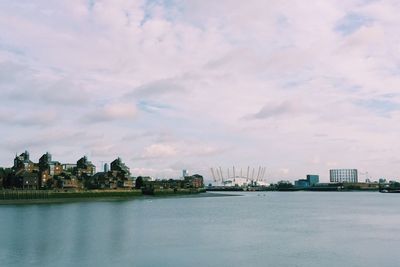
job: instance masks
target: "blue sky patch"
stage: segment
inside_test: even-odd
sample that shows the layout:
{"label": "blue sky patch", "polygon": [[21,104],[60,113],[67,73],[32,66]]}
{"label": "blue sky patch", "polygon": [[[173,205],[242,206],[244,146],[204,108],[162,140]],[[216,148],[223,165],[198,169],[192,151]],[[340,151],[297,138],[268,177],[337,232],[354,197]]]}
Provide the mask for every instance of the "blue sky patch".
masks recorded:
{"label": "blue sky patch", "polygon": [[367,109],[376,113],[381,116],[389,116],[391,112],[398,110],[400,110],[400,103],[394,102],[394,101],[378,99],[369,99],[367,100],[362,100],[357,102],[357,104]]}
{"label": "blue sky patch", "polygon": [[140,100],[137,105],[140,110],[150,113],[157,113],[162,110],[171,110],[172,108],[171,106],[163,104],[156,103],[151,101],[144,100]]}
{"label": "blue sky patch", "polygon": [[354,13],[350,13],[338,21],[336,25],[335,30],[343,35],[349,35],[355,32],[364,26],[368,26],[372,24],[373,20],[372,18],[360,14]]}

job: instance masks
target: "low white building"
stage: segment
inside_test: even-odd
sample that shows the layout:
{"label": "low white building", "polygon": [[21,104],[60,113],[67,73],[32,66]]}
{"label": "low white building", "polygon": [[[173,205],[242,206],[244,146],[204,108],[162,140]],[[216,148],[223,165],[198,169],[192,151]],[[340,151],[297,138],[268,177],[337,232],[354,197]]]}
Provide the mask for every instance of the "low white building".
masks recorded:
{"label": "low white building", "polygon": [[255,186],[268,186],[269,184],[264,181],[260,180],[252,180],[248,178],[244,177],[238,177],[234,178],[231,178],[223,181],[223,186],[228,186],[226,187],[232,186],[232,187],[236,186],[240,187]]}

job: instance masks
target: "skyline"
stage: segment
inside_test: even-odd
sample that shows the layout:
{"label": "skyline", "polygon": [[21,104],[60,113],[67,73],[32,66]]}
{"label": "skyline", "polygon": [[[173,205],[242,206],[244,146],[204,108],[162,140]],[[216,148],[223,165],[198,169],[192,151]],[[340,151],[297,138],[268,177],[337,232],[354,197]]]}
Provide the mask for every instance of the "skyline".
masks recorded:
{"label": "skyline", "polygon": [[224,0],[212,3],[201,1],[92,1],[36,1],[0,2],[0,111],[1,139],[0,166],[12,165],[13,155],[28,150],[35,159],[48,150],[55,158],[69,163],[86,154],[99,169],[99,163],[121,156],[134,175],[178,176],[184,168],[211,177],[209,168],[215,166],[267,166],[266,178],[300,178],[311,173],[319,174],[322,180],[328,180],[328,169],[355,168],[374,177],[398,178],[399,146],[398,140],[400,112],[399,40],[400,8],[396,1],[379,1],[367,0],[311,2],[304,6],[304,1],[249,1],[246,5],[236,0]]}

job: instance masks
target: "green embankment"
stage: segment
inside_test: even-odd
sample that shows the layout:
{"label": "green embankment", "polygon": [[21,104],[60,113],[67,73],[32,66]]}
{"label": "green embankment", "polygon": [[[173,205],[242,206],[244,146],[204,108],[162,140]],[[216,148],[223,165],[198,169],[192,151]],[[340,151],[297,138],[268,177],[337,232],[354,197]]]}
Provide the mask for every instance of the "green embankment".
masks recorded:
{"label": "green embankment", "polygon": [[194,194],[204,192],[206,191],[203,189],[155,189],[150,192],[145,190],[98,190],[76,191],[68,191],[64,192],[62,191],[40,190],[0,190],[0,200],[25,200],[58,199],[68,199],[101,198],[123,198],[136,197],[146,195],[162,196],[173,195]]}
{"label": "green embankment", "polygon": [[22,199],[26,200],[33,199],[60,199],[83,198],[97,198],[120,197],[128,197],[141,196],[142,194],[141,190],[137,190],[103,191],[86,191],[66,192],[62,192],[42,190],[8,190],[6,191],[0,191],[0,200],[13,200]]}
{"label": "green embankment", "polygon": [[152,195],[159,196],[164,195],[168,195],[187,194],[195,194],[205,192],[205,190],[203,189],[198,189],[192,188],[194,189],[154,189],[152,193],[149,194]]}

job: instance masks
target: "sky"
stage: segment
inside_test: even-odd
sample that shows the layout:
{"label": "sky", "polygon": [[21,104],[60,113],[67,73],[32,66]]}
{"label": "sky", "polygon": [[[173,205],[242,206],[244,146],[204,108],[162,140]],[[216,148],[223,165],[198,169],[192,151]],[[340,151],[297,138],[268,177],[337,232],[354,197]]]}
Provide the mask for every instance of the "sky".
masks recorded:
{"label": "sky", "polygon": [[329,181],[329,168],[358,168],[360,180],[384,177],[392,179],[399,177],[400,153],[400,2],[396,0],[269,0],[221,0],[217,1],[195,0],[116,0],[14,1],[0,0],[0,166],[12,166],[14,155],[28,149],[34,162],[45,152],[50,152],[55,160],[65,163],[75,162],[85,154],[99,169],[103,163],[110,162],[118,156],[130,167],[133,175],[149,175],[159,177],[178,177],[183,169],[202,174],[208,179],[211,175],[210,167],[238,168],[265,166],[267,182],[305,178],[306,174],[319,174],[322,181]]}

